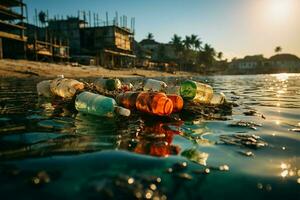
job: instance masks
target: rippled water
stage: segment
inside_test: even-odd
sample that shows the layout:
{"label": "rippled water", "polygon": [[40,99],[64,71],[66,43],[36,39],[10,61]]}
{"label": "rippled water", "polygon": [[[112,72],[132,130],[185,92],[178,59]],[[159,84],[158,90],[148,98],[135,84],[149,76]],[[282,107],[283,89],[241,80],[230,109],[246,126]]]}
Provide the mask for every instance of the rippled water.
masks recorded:
{"label": "rippled water", "polygon": [[[180,115],[181,120],[151,118],[143,116],[136,116],[129,118],[108,119],[78,114],[72,109],[72,105],[62,106],[58,101],[48,102],[38,98],[34,87],[39,79],[0,79],[0,193],[2,197],[29,199],[60,199],[64,198],[83,199],[213,199],[299,199],[300,192],[300,74],[278,74],[276,75],[227,76],[198,77],[194,79],[205,81],[213,86],[215,90],[224,92],[228,99],[236,102],[239,106],[233,108],[233,112],[226,121],[205,120],[196,116]],[[254,123],[250,126],[233,126],[239,120]],[[171,84],[181,80],[167,78],[163,80]],[[138,82],[137,78],[124,80]]]}

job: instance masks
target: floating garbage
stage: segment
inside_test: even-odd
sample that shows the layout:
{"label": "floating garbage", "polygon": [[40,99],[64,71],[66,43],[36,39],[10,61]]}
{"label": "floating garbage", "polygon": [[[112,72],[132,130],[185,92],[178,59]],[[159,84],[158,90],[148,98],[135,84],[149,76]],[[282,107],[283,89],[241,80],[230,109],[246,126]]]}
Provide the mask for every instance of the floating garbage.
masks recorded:
{"label": "floating garbage", "polygon": [[181,155],[185,157],[191,161],[195,162],[201,165],[206,166],[206,162],[208,158],[209,154],[205,153],[206,152],[201,152],[194,148],[190,149],[188,149],[182,152]]}
{"label": "floating garbage", "polygon": [[165,90],[167,86],[167,84],[165,82],[153,79],[147,79],[144,83],[144,85],[143,90],[146,91],[160,92]]}
{"label": "floating garbage", "polygon": [[121,107],[117,105],[116,101],[112,98],[107,97],[102,95],[94,94],[90,92],[82,92],[76,97],[75,104],[76,109],[80,112],[86,113],[94,115],[107,117],[111,117],[115,116],[115,113],[120,114],[118,115],[129,116],[130,114],[130,110]]}
{"label": "floating garbage", "polygon": [[[269,145],[258,136],[254,135],[240,134],[234,134],[230,135],[221,135],[219,136],[221,141],[225,144],[231,145],[244,146],[250,148],[255,149],[263,147],[267,147],[265,146]],[[251,156],[250,154],[249,156]]]}
{"label": "floating garbage", "polygon": [[59,96],[63,98],[72,98],[78,90],[80,90],[84,89],[84,83],[78,81],[73,79],[59,78],[55,78],[57,79],[52,80],[50,84],[50,89],[53,95]]}
{"label": "floating garbage", "polygon": [[187,80],[183,82],[180,87],[180,95],[186,100],[192,100],[196,102],[204,103],[208,104],[212,98],[213,96],[213,91],[212,87],[206,84],[205,84],[190,80]]}
{"label": "floating garbage", "polygon": [[[80,82],[76,80],[61,77],[53,80],[43,81],[37,84],[38,94],[48,97],[53,96],[57,96],[69,99],[76,97],[76,108],[79,112],[83,112],[100,116],[113,116],[117,113],[121,115],[128,116],[130,111],[128,109],[154,116],[169,116],[174,113],[186,112],[203,116],[207,119],[216,119],[227,120],[226,115],[231,115],[232,108],[232,104],[226,101],[224,93],[213,93],[211,86],[193,81],[189,80],[184,81],[180,86],[174,86],[172,92],[165,82],[153,79],[148,79],[144,82],[143,91],[133,91],[133,84],[122,84],[119,79],[97,78],[92,84]],[[179,119],[179,116],[173,116]],[[118,106],[123,106],[124,108]]]}
{"label": "floating garbage", "polygon": [[255,130],[258,128],[256,127],[260,127],[263,125],[254,122],[250,122],[239,120],[241,121],[236,121],[230,124],[229,125],[229,126],[238,127],[242,127],[249,128]]}
{"label": "floating garbage", "polygon": [[118,79],[117,78],[113,79],[112,79],[99,78],[94,81],[95,88],[96,86],[97,91],[101,92],[107,90],[112,91],[121,89],[122,85],[122,82]]}
{"label": "floating garbage", "polygon": [[37,87],[37,92],[39,96],[43,96],[48,98],[53,96],[53,95],[50,89],[51,80],[46,80],[39,82],[36,87]]}

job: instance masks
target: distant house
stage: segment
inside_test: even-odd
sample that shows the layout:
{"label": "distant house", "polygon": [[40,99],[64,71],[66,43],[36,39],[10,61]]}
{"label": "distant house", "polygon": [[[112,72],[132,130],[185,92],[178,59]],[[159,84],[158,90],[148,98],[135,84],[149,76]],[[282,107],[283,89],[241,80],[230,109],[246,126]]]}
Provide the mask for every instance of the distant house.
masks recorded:
{"label": "distant house", "polygon": [[267,64],[267,59],[262,56],[264,55],[254,55],[252,56],[246,56],[242,59],[237,59],[232,61],[229,65],[230,69],[233,69],[243,71],[247,71],[256,69],[260,67],[266,66]]}
{"label": "distant house", "polygon": [[300,70],[300,60],[296,55],[288,54],[278,54],[269,58],[269,62],[272,67],[277,68],[284,70],[287,70],[291,72],[295,70]]}

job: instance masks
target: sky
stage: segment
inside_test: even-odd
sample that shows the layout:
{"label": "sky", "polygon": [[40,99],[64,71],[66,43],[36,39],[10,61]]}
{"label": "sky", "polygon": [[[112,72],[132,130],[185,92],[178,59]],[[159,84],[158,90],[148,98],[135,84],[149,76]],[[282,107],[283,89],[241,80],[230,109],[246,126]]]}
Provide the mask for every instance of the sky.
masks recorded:
{"label": "sky", "polygon": [[78,10],[90,11],[93,13],[99,13],[101,19],[105,20],[107,11],[110,19],[112,19],[117,11],[119,16],[126,15],[129,21],[130,17],[135,17],[135,39],[138,41],[144,39],[149,32],[153,34],[156,41],[165,43],[169,42],[175,33],[183,38],[187,35],[196,34],[205,43],[211,44],[215,48],[217,52],[223,52],[225,58],[242,57],[249,55],[262,54],[266,57],[272,56],[276,46],[281,46],[283,50],[282,53],[291,53],[300,57],[300,0],[84,0],[24,0],[28,7],[29,17],[29,22],[33,23],[34,13],[34,9],[48,11],[50,18],[56,15],[64,16],[71,15],[77,15]]}

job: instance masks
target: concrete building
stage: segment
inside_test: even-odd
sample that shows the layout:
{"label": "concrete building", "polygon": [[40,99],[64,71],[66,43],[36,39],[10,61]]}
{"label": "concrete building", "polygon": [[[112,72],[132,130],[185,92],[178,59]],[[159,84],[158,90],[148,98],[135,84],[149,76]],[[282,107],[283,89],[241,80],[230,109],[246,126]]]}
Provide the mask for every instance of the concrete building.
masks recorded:
{"label": "concrete building", "polygon": [[78,17],[68,17],[67,19],[55,20],[50,20],[48,28],[51,33],[62,36],[68,39],[70,47],[70,54],[74,61],[79,61],[80,63],[83,58],[88,58],[93,61],[94,64],[103,66],[111,68],[116,67],[126,67],[133,66],[135,61],[135,57],[133,49],[133,45],[134,35],[133,31],[125,27],[121,27],[116,23],[111,23],[99,24],[92,26],[84,20],[82,20]]}
{"label": "concrete building", "polygon": [[25,14],[26,5],[20,0],[1,0],[0,3],[0,58],[24,58],[26,55],[26,46],[27,38],[25,35],[25,28],[23,24],[23,20],[25,19],[24,12]]}

